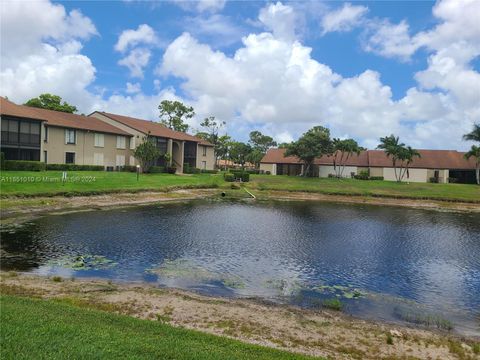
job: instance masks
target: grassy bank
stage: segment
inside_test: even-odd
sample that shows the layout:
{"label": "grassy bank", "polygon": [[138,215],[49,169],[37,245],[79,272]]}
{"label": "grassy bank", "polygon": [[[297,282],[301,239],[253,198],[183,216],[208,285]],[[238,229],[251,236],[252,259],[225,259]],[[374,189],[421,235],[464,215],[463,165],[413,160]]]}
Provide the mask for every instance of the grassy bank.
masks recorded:
{"label": "grassy bank", "polygon": [[244,343],[226,338],[174,327],[163,323],[137,319],[105,312],[71,306],[57,301],[24,298],[13,296],[1,296],[1,341],[2,359],[63,359],[67,358],[112,359],[126,358],[131,359],[151,359],[156,358],[171,359],[307,359],[307,357]]}
{"label": "grassy bank", "polygon": [[[172,175],[168,174],[141,174],[138,181],[135,173],[74,171],[68,172],[68,181],[64,184],[60,181],[62,173],[57,171],[33,172],[3,171],[1,177],[1,194],[3,198],[7,197],[18,196],[90,195],[112,193],[132,193],[142,191],[167,191],[172,189],[191,188],[209,188],[220,187],[226,189],[230,188],[231,183],[225,183],[221,174]],[[468,202],[480,202],[480,186],[467,184],[400,183],[388,181],[370,181],[350,179],[308,178],[284,176],[252,175],[250,182],[244,185],[252,191],[261,191],[268,195],[268,191],[305,192],[332,195],[360,196],[417,199],[423,199]]]}
{"label": "grassy bank", "polygon": [[309,178],[282,176],[255,175],[251,177],[251,181],[247,186],[253,190],[303,192],[337,195],[368,196],[399,198],[440,200],[453,201],[480,202],[480,186],[469,184],[446,184],[393,182],[387,181],[358,180],[354,179]]}
{"label": "grassy bank", "polygon": [[200,174],[183,176],[167,174],[141,174],[138,179],[136,173],[124,172],[82,171],[68,171],[67,182],[61,183],[62,172],[58,171],[32,172],[22,171],[2,171],[1,178],[1,189],[2,197],[11,196],[85,195],[107,193],[145,191],[164,191],[175,188],[200,188],[215,187],[224,182],[220,175]]}

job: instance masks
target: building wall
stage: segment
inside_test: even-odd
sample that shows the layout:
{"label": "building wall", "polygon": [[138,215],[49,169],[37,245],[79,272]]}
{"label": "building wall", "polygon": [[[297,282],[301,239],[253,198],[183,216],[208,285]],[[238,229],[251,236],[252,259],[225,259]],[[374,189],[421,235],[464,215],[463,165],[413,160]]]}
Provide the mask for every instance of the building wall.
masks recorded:
{"label": "building wall", "polygon": [[[384,175],[384,168],[380,167],[370,167],[369,169],[367,168],[361,168],[369,171],[370,176],[379,177],[385,176]],[[361,171],[359,168],[359,172]]]}
{"label": "building wall", "polygon": [[[443,170],[438,170],[438,182],[441,183],[448,183],[449,174],[449,170],[447,169],[441,169]],[[428,169],[427,174],[427,181],[430,181],[430,178],[434,178],[435,176],[435,169]]]}
{"label": "building wall", "polygon": [[66,152],[75,152],[75,164],[80,165],[96,165],[94,159],[95,153],[103,155],[103,166],[117,166],[117,156],[124,156],[125,161],[124,165],[129,165],[131,152],[128,146],[128,136],[126,136],[126,149],[117,149],[117,135],[104,133],[104,147],[95,147],[95,132],[76,129],[76,144],[65,144],[65,128],[48,126],[48,142],[43,142],[42,151],[42,159],[44,155],[43,151],[47,151],[47,163],[52,164],[61,164],[65,163]]}
{"label": "building wall", "polygon": [[266,163],[260,163],[260,170],[264,172],[268,171],[272,174],[270,175],[276,175],[276,164]]}
{"label": "building wall", "polygon": [[[211,146],[197,145],[197,150],[196,167],[200,169],[211,170],[213,170],[215,166],[215,160],[214,147]],[[204,156],[204,151],[206,148],[206,153]]]}
{"label": "building wall", "polygon": [[[335,170],[333,165],[320,165],[319,168],[319,177],[326,178],[330,174],[335,174]],[[345,166],[343,173],[343,177],[350,178],[352,172],[356,174],[358,170],[356,166]]]}
{"label": "building wall", "polygon": [[[405,174],[405,176],[402,181],[407,182],[428,182],[428,170],[426,169],[409,169],[409,177],[408,179]],[[383,168],[384,179],[390,181],[396,181],[394,170],[394,168]],[[400,169],[397,169],[397,174],[399,170]]]}

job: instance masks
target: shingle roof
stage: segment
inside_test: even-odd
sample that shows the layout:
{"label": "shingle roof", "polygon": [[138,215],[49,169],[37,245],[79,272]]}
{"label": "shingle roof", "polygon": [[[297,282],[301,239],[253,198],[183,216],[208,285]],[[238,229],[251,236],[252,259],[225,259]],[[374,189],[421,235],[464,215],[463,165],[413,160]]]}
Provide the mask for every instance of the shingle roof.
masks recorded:
{"label": "shingle roof", "polygon": [[32,119],[46,122],[48,126],[53,126],[78,129],[95,131],[98,132],[125,135],[130,135],[130,134],[120,129],[95,118],[79,115],[56,111],[30,107],[23,105],[18,105],[0,96],[0,114],[2,115],[18,117]]}
{"label": "shingle roof", "polygon": [[[475,160],[472,158],[467,161],[464,157],[465,152],[460,152],[453,150],[418,150],[422,158],[415,158],[410,167],[415,168],[440,169],[475,169]],[[355,154],[350,157],[345,164],[348,166],[373,167],[392,167],[392,160],[386,156],[385,152],[381,150],[369,150],[361,152],[358,156]],[[296,157],[284,157],[285,149],[270,149],[263,158],[261,162],[266,163],[298,164],[302,162]],[[313,162],[318,165],[333,165],[333,157],[323,156]]]}
{"label": "shingle roof", "polygon": [[169,138],[177,140],[187,141],[191,141],[199,143],[206,146],[213,146],[212,144],[200,138],[196,137],[192,135],[181,132],[172,130],[161,124],[157,122],[150,121],[121,115],[104,112],[97,112],[109,118],[132,128],[143,133],[147,134],[149,133],[154,136]]}

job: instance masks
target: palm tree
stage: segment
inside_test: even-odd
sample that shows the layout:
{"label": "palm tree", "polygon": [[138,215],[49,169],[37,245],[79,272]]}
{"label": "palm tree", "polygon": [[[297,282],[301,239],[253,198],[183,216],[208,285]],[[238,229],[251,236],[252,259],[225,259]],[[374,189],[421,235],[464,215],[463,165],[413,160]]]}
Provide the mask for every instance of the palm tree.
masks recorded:
{"label": "palm tree", "polygon": [[463,135],[463,139],[467,141],[473,141],[480,142],[480,123],[478,124],[474,124],[474,128],[470,133]]}
{"label": "palm tree", "polygon": [[[476,181],[480,186],[480,147],[473,145],[472,145],[471,149],[464,155],[465,159],[469,160],[471,156],[472,157],[476,158]],[[478,129],[478,125],[476,125],[477,127],[477,131]]]}
{"label": "palm tree", "polygon": [[347,161],[355,152],[358,156],[364,148],[360,147],[356,141],[352,139],[346,139],[342,140],[335,138],[337,139],[333,139],[334,152],[333,156],[334,156],[333,162],[336,175],[337,179],[343,177],[343,174]]}
{"label": "palm tree", "polygon": [[380,138],[380,144],[376,147],[379,149],[383,149],[387,157],[391,157],[395,175],[396,181],[401,181],[401,178],[397,174],[397,169],[396,165],[399,158],[400,153],[404,147],[406,145],[399,142],[399,137],[395,137],[392,133],[392,135]]}
{"label": "palm tree", "polygon": [[[414,149],[409,146],[406,147],[402,147],[399,152],[399,160],[401,160],[400,170],[399,181],[403,181],[402,180],[406,174],[408,179],[409,178],[408,171],[409,166],[413,161],[415,157],[416,157],[420,158],[421,156],[419,152],[415,149]],[[402,169],[403,167],[403,171],[402,173]]]}

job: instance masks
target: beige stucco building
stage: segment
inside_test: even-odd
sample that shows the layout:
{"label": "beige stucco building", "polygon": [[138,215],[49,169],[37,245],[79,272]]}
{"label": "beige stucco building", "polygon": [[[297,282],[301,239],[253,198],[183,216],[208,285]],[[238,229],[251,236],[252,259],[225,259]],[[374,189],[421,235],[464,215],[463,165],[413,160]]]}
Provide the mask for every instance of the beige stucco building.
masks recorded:
{"label": "beige stucco building", "polygon": [[[1,150],[7,159],[18,160],[42,161],[50,164],[102,165],[108,170],[115,170],[127,166],[137,165],[137,161],[133,156],[135,148],[142,142],[147,134],[153,136],[162,155],[155,164],[159,166],[174,166],[180,174],[188,166],[206,170],[213,170],[215,165],[214,147],[209,143],[191,135],[171,130],[158,123],[104,112],[95,112],[89,116],[85,116],[18,105],[1,97],[0,113],[2,136]],[[164,153],[172,155],[170,161],[165,161]]]}
{"label": "beige stucco building", "polygon": [[[471,159],[467,161],[464,157],[464,153],[452,150],[419,150],[421,157],[416,159],[411,163],[403,181],[412,182],[426,182],[433,181],[441,183],[453,182],[475,182],[475,162]],[[351,156],[347,161],[343,173],[343,177],[350,177],[366,170],[370,176],[381,177],[389,181],[396,181],[392,160],[385,155],[384,151],[378,150],[367,150]],[[270,149],[260,163],[260,171],[269,172],[273,175],[299,175],[303,173],[303,166],[298,158],[284,156],[285,149]],[[324,177],[335,174],[332,156],[324,156],[315,160],[313,172],[315,176]]]}

